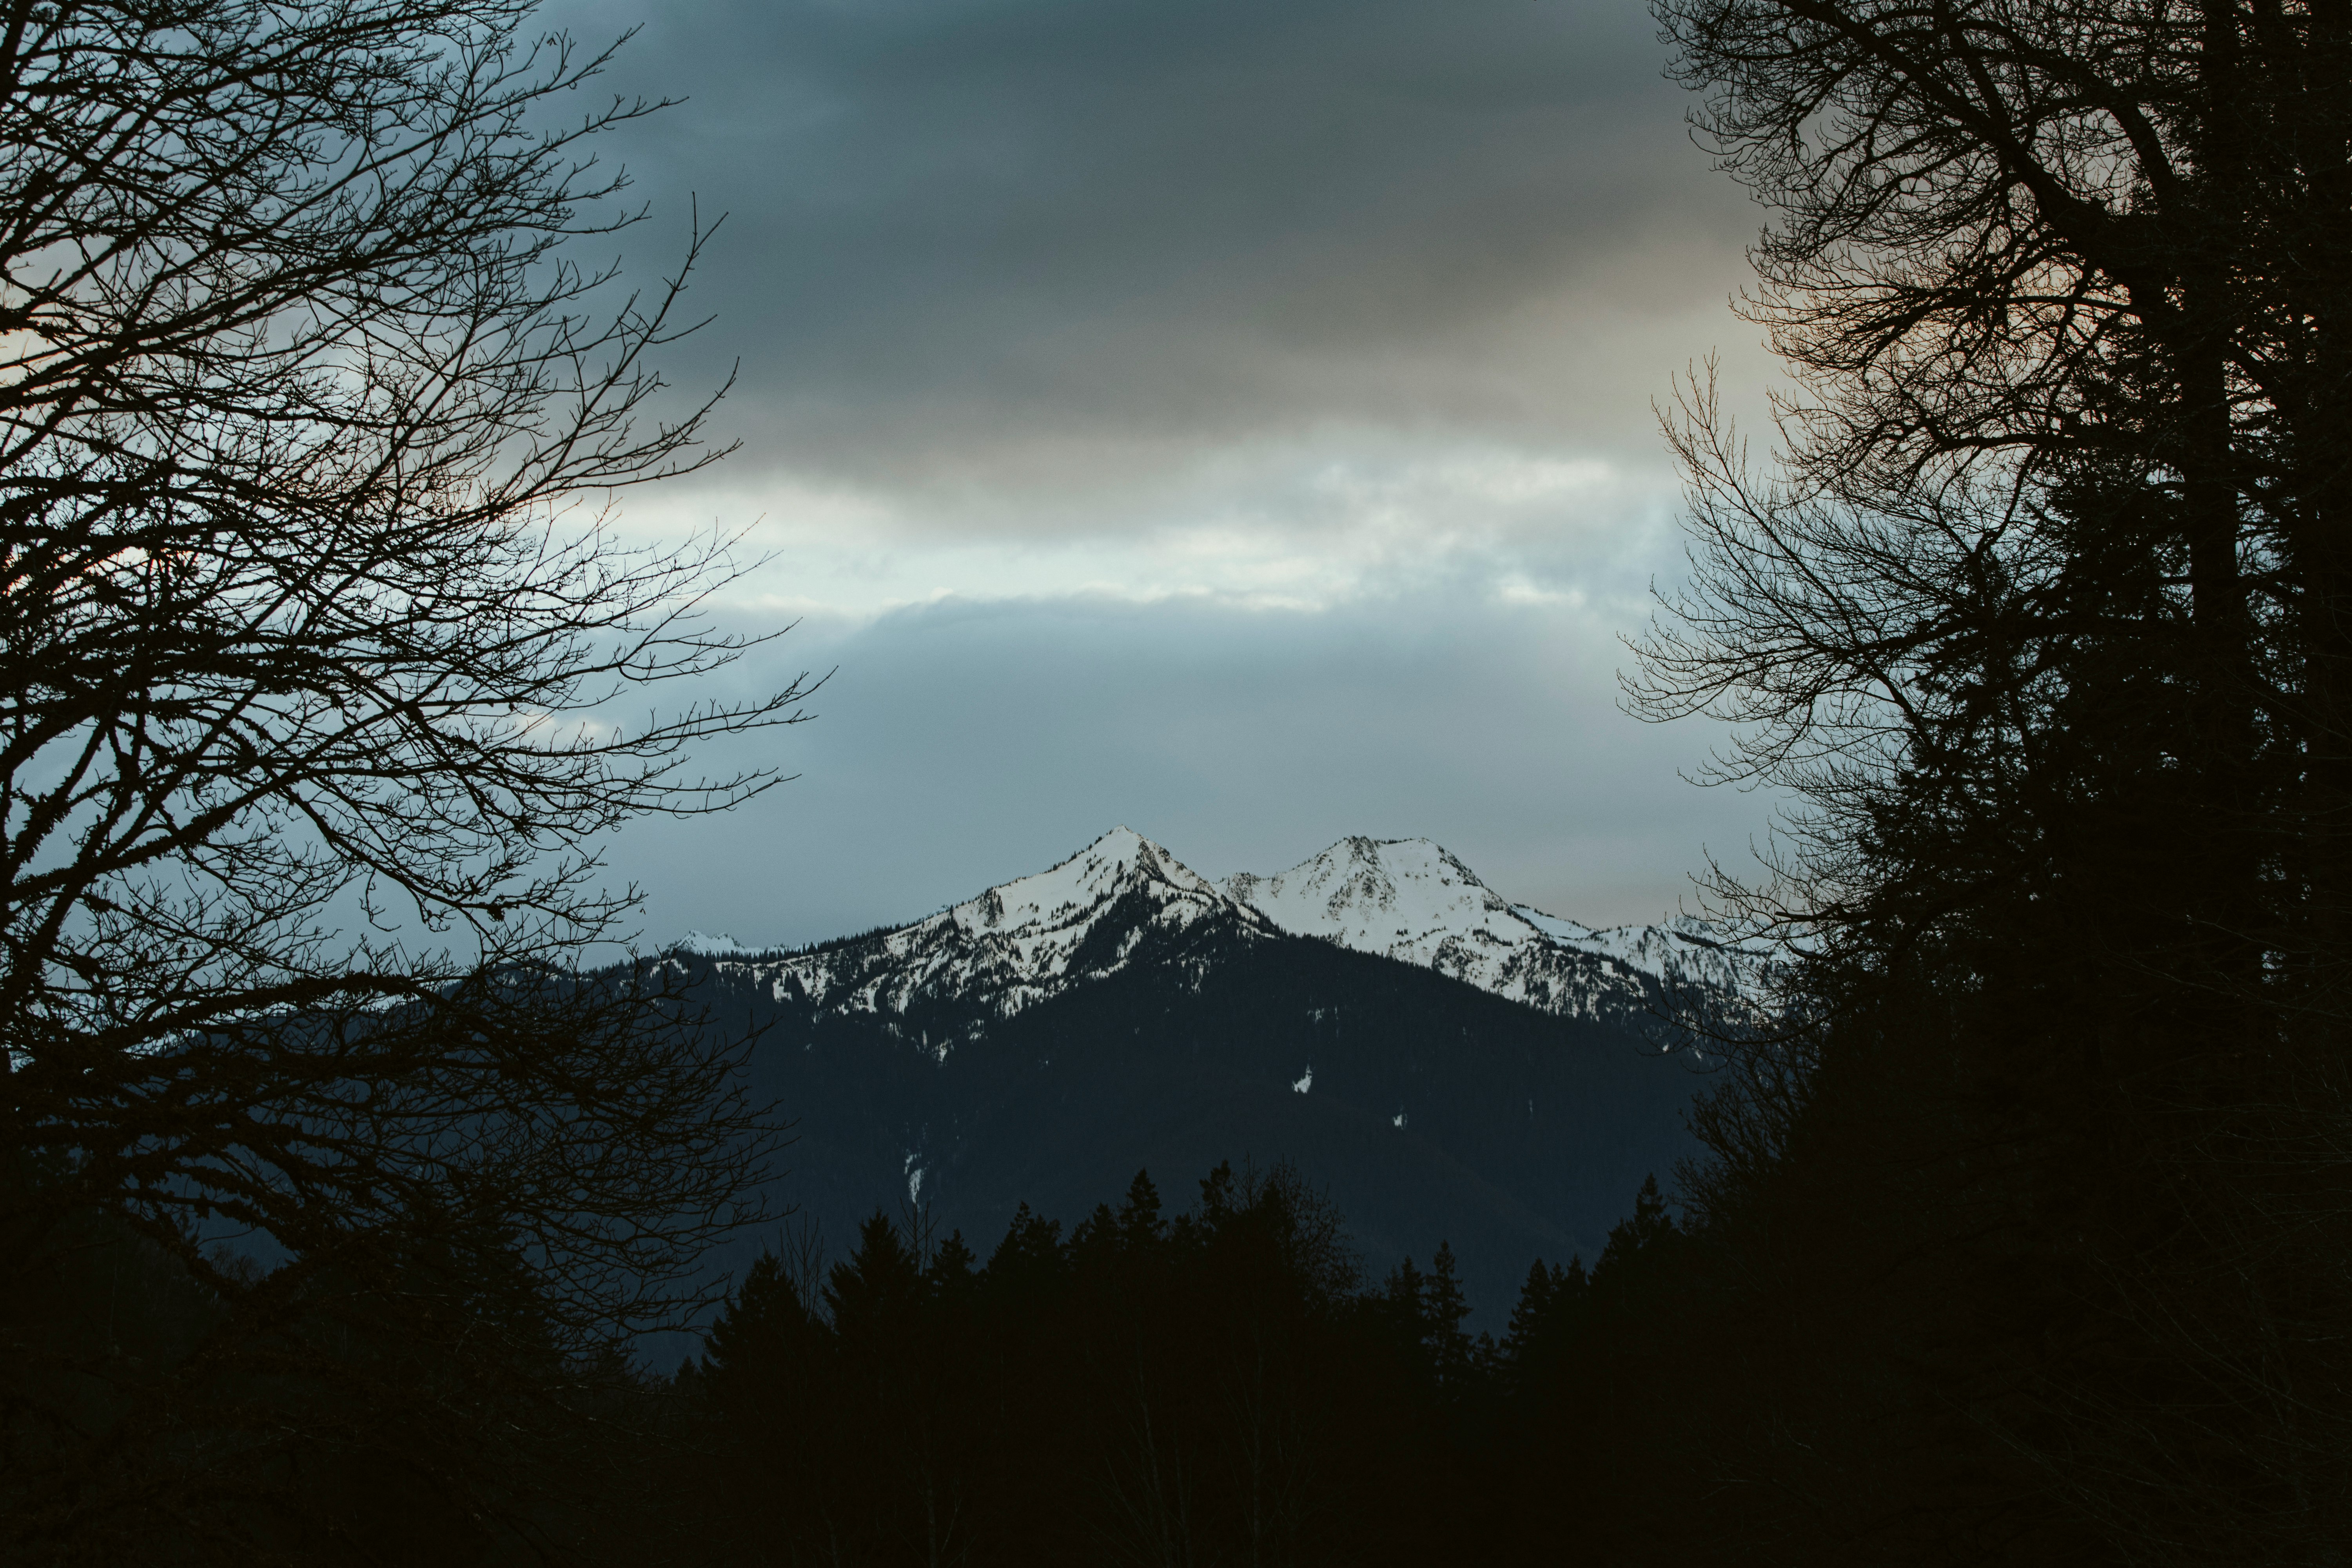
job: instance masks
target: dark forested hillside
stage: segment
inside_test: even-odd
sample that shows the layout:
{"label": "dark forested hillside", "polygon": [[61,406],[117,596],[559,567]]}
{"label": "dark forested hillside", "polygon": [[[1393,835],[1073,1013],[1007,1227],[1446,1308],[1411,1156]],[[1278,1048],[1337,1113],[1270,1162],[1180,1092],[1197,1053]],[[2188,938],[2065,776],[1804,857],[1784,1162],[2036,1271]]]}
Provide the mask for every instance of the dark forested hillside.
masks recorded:
{"label": "dark forested hillside", "polygon": [[1691,1057],[1661,1049],[1662,1026],[1647,1015],[1563,1019],[1414,966],[1307,939],[1249,939],[1213,925],[1150,934],[1121,970],[1005,1017],[969,1002],[919,1002],[899,1016],[817,1008],[751,980],[740,967],[698,963],[690,988],[721,1026],[759,1031],[748,1069],[760,1097],[775,1100],[796,1120],[787,1180],[775,1190],[841,1243],[865,1215],[913,1201],[940,1231],[998,1235],[1022,1202],[1052,1213],[1079,1213],[1136,1170],[1202,1171],[1223,1159],[1293,1162],[1328,1186],[1370,1260],[1382,1268],[1450,1240],[1482,1321],[1498,1321],[1533,1257],[1593,1256],[1645,1173],[1667,1172],[1691,1148],[1682,1112],[1697,1083]]}

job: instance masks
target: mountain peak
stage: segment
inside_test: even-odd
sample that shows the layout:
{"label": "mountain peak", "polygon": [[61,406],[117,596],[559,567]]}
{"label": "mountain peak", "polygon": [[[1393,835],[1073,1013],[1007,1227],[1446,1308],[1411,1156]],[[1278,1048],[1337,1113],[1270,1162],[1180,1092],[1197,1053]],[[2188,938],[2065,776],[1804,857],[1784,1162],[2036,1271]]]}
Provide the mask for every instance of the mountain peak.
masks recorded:
{"label": "mountain peak", "polygon": [[1212,900],[1221,898],[1213,885],[1176,859],[1164,847],[1122,826],[1104,834],[1084,848],[1045,870],[993,887],[946,911],[946,917],[972,932],[1043,931],[1066,928],[1122,894],[1152,887],[1166,894]]}
{"label": "mountain peak", "polygon": [[1643,926],[1602,931],[1507,901],[1451,852],[1429,838],[1381,839],[1352,835],[1277,876],[1242,873],[1214,884],[1150,839],[1121,825],[1047,869],[1000,884],[911,925],[789,956],[761,960],[726,939],[698,935],[687,944],[696,951],[742,963],[782,997],[790,991],[827,1010],[904,1015],[925,1002],[981,1003],[1001,1018],[1154,953],[1202,963],[1201,935],[1245,942],[1304,935],[1429,969],[1557,1015],[1595,1016],[1646,1007],[1654,981],[1726,984],[1728,963],[1702,930]]}
{"label": "mountain peak", "polygon": [[1429,838],[1378,839],[1356,835],[1274,877],[1240,873],[1222,884],[1227,895],[1259,910],[1282,930],[1426,967],[1553,1013],[1586,1016],[1647,1005],[1646,980],[1727,984],[1730,973],[1718,951],[1696,931],[1632,926],[1604,932],[1505,900],[1454,854]]}
{"label": "mountain peak", "polygon": [[706,957],[748,957],[771,950],[753,947],[737,941],[730,933],[712,933],[692,929],[672,945],[674,950]]}
{"label": "mountain peak", "polygon": [[[1406,957],[1398,948],[1416,948],[1446,933],[1463,933],[1508,915],[1511,907],[1455,857],[1428,838],[1381,840],[1352,836],[1281,874],[1267,878],[1245,873],[1227,879],[1225,892],[1265,913],[1288,932],[1324,936],[1347,946]],[[1429,962],[1416,951],[1411,961]]]}
{"label": "mountain peak", "polygon": [[911,1005],[929,1001],[982,1001],[1002,1017],[1126,966],[1152,937],[1179,939],[1211,921],[1247,941],[1278,934],[1267,917],[1233,900],[1157,844],[1122,825],[1044,871],[997,885],[925,920],[864,939],[754,966],[780,996],[792,988],[820,1006],[848,1011],[905,1014]]}

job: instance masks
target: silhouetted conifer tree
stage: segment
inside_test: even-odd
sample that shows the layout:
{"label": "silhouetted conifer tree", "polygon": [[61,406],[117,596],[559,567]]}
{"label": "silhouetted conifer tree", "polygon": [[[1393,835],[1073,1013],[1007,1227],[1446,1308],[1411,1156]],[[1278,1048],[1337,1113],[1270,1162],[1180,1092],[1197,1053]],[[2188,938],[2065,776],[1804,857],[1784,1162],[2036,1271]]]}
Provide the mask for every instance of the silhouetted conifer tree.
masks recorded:
{"label": "silhouetted conifer tree", "polygon": [[1636,1195],[1633,1214],[1612,1228],[1607,1243],[1595,1268],[1596,1277],[1603,1270],[1629,1266],[1634,1258],[1670,1243],[1677,1229],[1654,1173],[1646,1177]]}
{"label": "silhouetted conifer tree", "polygon": [[1424,1342],[1441,1384],[1456,1389],[1467,1384],[1473,1369],[1473,1342],[1462,1324],[1472,1310],[1459,1280],[1458,1264],[1448,1242],[1441,1241],[1433,1260],[1432,1272],[1423,1279],[1422,1310]]}
{"label": "silhouetted conifer tree", "polygon": [[990,1258],[986,1269],[993,1289],[1000,1293],[1040,1302],[1058,1284],[1067,1261],[1059,1222],[1035,1215],[1025,1202],[1021,1204],[1004,1236]]}
{"label": "silhouetted conifer tree", "polygon": [[955,1311],[968,1310],[977,1289],[979,1279],[976,1257],[962,1240],[960,1229],[952,1232],[937,1248],[924,1275],[933,1299]]}
{"label": "silhouetted conifer tree", "polygon": [[1147,1171],[1139,1170],[1117,1217],[1118,1231],[1124,1244],[1132,1248],[1146,1248],[1157,1246],[1165,1238],[1166,1227],[1161,1216],[1161,1200]]}
{"label": "silhouetted conifer tree", "polygon": [[878,1210],[860,1226],[858,1247],[849,1258],[831,1267],[822,1298],[843,1345],[856,1354],[886,1355],[912,1332],[924,1298],[923,1275],[910,1246],[887,1213]]}
{"label": "silhouetted conifer tree", "polygon": [[763,1251],[754,1261],[704,1338],[705,1350],[699,1372],[699,1384],[715,1397],[754,1403],[772,1397],[776,1391],[829,1343],[832,1334],[773,1252]]}

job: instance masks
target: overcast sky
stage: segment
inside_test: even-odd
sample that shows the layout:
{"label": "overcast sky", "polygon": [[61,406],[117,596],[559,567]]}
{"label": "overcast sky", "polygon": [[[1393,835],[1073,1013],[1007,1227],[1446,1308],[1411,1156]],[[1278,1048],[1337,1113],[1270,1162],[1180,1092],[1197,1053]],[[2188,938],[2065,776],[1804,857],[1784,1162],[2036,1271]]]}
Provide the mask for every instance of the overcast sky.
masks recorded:
{"label": "overcast sky", "polygon": [[650,941],[696,927],[792,942],[919,915],[1057,859],[1124,822],[1206,874],[1284,868],[1347,834],[1435,837],[1508,896],[1593,922],[1653,918],[1680,903],[1706,854],[1740,858],[1765,822],[1759,799],[1681,783],[1717,738],[1698,726],[1646,729],[1617,710],[1620,637],[1647,622],[1649,585],[1682,574],[1676,487],[1650,411],[1690,363],[1717,352],[1735,405],[1754,407],[1771,366],[1728,306],[1759,212],[1691,143],[1646,11],[1622,0],[708,0],[652,9],[627,0],[575,0],[548,18],[587,40],[641,27],[607,78],[615,89],[687,100],[609,142],[655,216],[625,239],[621,259],[646,277],[670,263],[692,211],[726,216],[691,299],[714,322],[666,362],[687,386],[740,373],[715,428],[741,449],[707,476],[628,498],[624,524],[648,540],[722,525],[769,561],[723,595],[718,613],[745,630],[798,627],[735,674],[746,685],[838,666],[809,723],[710,760],[777,764],[799,778],[726,819],[632,827],[611,847],[614,874],[644,886]]}

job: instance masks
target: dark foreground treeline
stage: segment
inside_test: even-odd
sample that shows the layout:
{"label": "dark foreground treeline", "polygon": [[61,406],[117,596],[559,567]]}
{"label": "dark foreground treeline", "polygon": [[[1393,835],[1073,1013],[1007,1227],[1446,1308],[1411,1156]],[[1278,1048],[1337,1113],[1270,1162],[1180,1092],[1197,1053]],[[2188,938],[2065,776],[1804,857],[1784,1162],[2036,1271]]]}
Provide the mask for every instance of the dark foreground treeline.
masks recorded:
{"label": "dark foreground treeline", "polygon": [[[11,1289],[0,1294],[0,1563],[29,1564],[484,1564],[612,1561],[667,1528],[645,1470],[667,1417],[669,1396],[617,1352],[565,1353],[545,1293],[501,1226],[401,1238],[414,1244],[349,1248],[328,1268],[268,1267],[225,1245],[201,1250],[164,1245],[111,1215],[83,1211],[56,1223],[9,1259]],[[22,1205],[27,1182],[22,1168],[0,1171],[0,1192]]]}
{"label": "dark foreground treeline", "polygon": [[1647,1471],[1643,1433],[1689,1358],[1667,1310],[1690,1243],[1650,1183],[1592,1267],[1536,1264],[1500,1339],[1464,1330],[1469,1309],[1449,1247],[1374,1281],[1361,1275],[1340,1215],[1300,1172],[1218,1167],[1188,1211],[1170,1215],[1148,1174],[1070,1229],[1024,1208],[985,1258],[877,1214],[836,1258],[804,1230],[746,1271],[708,1331],[704,1352],[666,1377],[617,1355],[565,1357],[515,1279],[521,1261],[499,1237],[418,1250],[376,1276],[321,1274],[280,1293],[253,1260],[216,1248],[208,1284],[172,1252],[103,1217],[82,1221],[29,1293],[1,1303],[0,1480],[14,1561],[50,1563],[886,1564],[1539,1563],[1625,1559],[1653,1540],[1651,1503],[1675,1484]]}
{"label": "dark foreground treeline", "polygon": [[1148,1173],[1071,1230],[1024,1209],[984,1261],[956,1235],[921,1250],[885,1215],[866,1222],[850,1256],[820,1269],[813,1256],[761,1258],[676,1386],[677,1556],[714,1563],[1364,1563],[1551,1562],[1609,1546],[1629,1495],[1626,1439],[1678,1352],[1659,1336],[1658,1294],[1678,1237],[1653,1184],[1589,1275],[1580,1263],[1534,1266],[1502,1340],[1467,1334],[1454,1258],[1442,1243],[1427,1272],[1407,1262],[1377,1284],[1360,1279],[1339,1215],[1292,1169],[1241,1177],[1220,1165],[1190,1211],[1170,1218]]}
{"label": "dark foreground treeline", "polygon": [[1646,1184],[1591,1267],[1537,1265],[1497,1337],[1470,1336],[1454,1255],[1363,1278],[1339,1215],[1300,1172],[1212,1172],[1185,1212],[1170,1214],[1147,1175],[1071,1228],[1024,1210],[985,1253],[878,1215],[835,1258],[802,1232],[745,1272],[710,1322],[702,1354],[667,1376],[617,1354],[568,1352],[509,1236],[456,1227],[306,1274],[215,1252],[205,1269],[102,1216],[73,1222],[0,1304],[0,1510],[13,1563],[523,1564],[1590,1564],[2335,1563],[2347,1514],[2347,1215],[2317,1089],[2226,1116],[2170,1101],[2147,1122],[2081,1094],[2059,1126],[1979,1093],[1986,1060],[1923,1052],[1893,1032],[1839,1035],[1777,1127],[1771,1087],[1752,1062],[1699,1104],[1711,1159],[1682,1173],[1677,1205]]}

